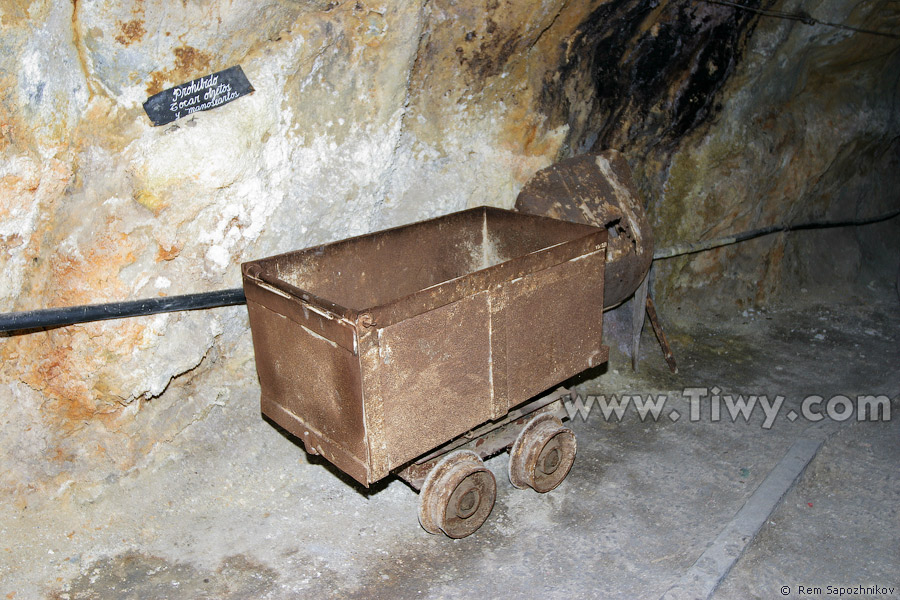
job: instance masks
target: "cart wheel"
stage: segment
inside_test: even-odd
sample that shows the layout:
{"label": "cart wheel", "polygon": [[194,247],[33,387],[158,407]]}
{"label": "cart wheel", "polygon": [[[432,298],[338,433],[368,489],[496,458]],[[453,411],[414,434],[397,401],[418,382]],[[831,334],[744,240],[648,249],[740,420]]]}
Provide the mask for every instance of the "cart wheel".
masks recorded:
{"label": "cart wheel", "polygon": [[546,493],[557,487],[568,474],[574,461],[576,453],[576,441],[574,433],[562,424],[560,419],[549,413],[544,413],[531,420],[522,430],[510,450],[509,475],[510,482],[516,487],[522,489],[529,487],[540,493]]}
{"label": "cart wheel", "polygon": [[423,528],[430,533],[437,534],[443,533],[452,538],[463,538],[473,533],[485,522],[493,507],[496,496],[496,482],[493,475],[474,452],[464,450],[450,454],[441,460],[428,474],[420,491],[419,520]]}

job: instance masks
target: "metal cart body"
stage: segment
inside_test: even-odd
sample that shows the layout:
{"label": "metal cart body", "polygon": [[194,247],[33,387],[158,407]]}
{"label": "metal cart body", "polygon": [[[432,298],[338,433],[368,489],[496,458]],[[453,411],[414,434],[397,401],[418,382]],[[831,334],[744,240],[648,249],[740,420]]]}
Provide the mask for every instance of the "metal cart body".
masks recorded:
{"label": "metal cart body", "polygon": [[502,424],[510,410],[572,376],[608,360],[608,349],[601,344],[604,268],[608,234],[605,229],[487,207],[480,207],[409,225],[242,264],[242,270],[261,391],[262,412],[304,442],[307,451],[321,455],[366,487],[440,446],[492,421]]}

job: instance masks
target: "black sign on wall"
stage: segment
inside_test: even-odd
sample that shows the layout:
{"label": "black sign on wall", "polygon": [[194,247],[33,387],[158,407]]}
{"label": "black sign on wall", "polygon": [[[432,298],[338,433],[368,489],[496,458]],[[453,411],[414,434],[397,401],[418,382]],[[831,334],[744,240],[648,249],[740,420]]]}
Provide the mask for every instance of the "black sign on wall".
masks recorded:
{"label": "black sign on wall", "polygon": [[209,110],[222,106],[242,96],[252,93],[254,89],[239,65],[191,81],[160,92],[150,97],[143,105],[144,109],[154,126],[164,125],[195,112]]}

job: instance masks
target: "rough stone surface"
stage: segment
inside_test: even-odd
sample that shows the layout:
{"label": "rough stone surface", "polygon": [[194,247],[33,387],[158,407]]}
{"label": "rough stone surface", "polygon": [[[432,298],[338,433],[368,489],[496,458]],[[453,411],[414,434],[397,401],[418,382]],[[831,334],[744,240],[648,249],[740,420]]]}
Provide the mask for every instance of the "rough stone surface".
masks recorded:
{"label": "rough stone surface", "polygon": [[[210,290],[239,285],[238,262],[483,204],[509,207],[531,174],[561,157],[607,146],[626,152],[646,196],[661,245],[788,220],[867,215],[896,205],[900,120],[897,111],[898,40],[774,19],[709,3],[527,1],[336,2],[272,0],[261,3],[78,0],[67,2],[12,0],[0,5],[0,311],[12,311]],[[73,326],[0,338],[0,489],[19,506],[36,506],[50,498],[100,496],[109,485],[165,455],[167,444],[232,401],[235,380],[255,380],[245,311],[240,307]],[[802,285],[894,280],[899,256],[897,221],[861,233],[847,230],[779,236],[690,258],[673,259],[655,270],[658,299],[727,299],[745,308]],[[239,63],[257,92],[220,108],[153,129],[140,106],[149,94]],[[887,30],[897,19],[897,4],[884,1],[855,5],[826,0],[804,8],[816,18]],[[777,2],[775,8],[795,10],[791,2]]]}
{"label": "rough stone surface", "polygon": [[[687,134],[668,161],[660,150],[648,149],[652,158],[641,168],[661,246],[680,241],[712,238],[769,225],[866,218],[900,208],[895,192],[900,182],[900,119],[896,110],[900,64],[900,40],[771,18],[761,18],[746,45],[742,60],[717,96],[717,116]],[[886,225],[770,236],[748,243],[661,263],[657,275],[663,296],[689,295],[703,303],[723,300],[738,309],[764,306],[776,297],[797,292],[809,282],[831,286],[887,283],[900,264],[900,219]],[[826,1],[803,4],[802,9],[821,20],[896,33],[897,7],[889,2],[860,5]],[[780,10],[801,10],[798,4],[785,3]],[[664,160],[665,170],[653,166],[653,160]]]}

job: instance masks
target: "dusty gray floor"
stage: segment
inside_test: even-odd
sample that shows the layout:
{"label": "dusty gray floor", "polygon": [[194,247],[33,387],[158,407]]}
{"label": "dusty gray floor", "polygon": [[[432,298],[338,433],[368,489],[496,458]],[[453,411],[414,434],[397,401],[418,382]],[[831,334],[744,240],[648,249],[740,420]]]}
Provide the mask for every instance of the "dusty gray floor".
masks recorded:
{"label": "dusty gray floor", "polygon": [[[831,433],[817,456],[715,593],[716,598],[779,598],[781,586],[816,585],[900,585],[900,403],[900,305],[893,294],[885,291],[824,302],[809,294],[795,307],[706,316],[684,329],[671,324],[670,333],[682,370],[670,376],[648,333],[643,342],[647,358],[636,376],[618,358],[605,373],[579,384],[581,394],[665,394],[668,398],[660,420],[642,422],[632,406],[622,423],[595,413],[572,424],[580,443],[575,469],[559,489],[545,495],[513,489],[506,478],[506,455],[488,461],[499,484],[497,505],[485,526],[470,538],[455,541],[426,534],[416,522],[417,494],[395,479],[366,493],[314,459],[259,416],[252,370],[236,386],[201,380],[190,394],[216,389],[222,401],[203,419],[158,449],[152,461],[90,493],[68,493],[29,507],[0,506],[0,598],[204,598],[387,597],[658,598],[698,557],[791,446],[811,425]],[[692,423],[682,389],[715,386],[726,393],[782,395],[787,399],[771,429],[762,428],[763,412],[756,411],[749,422],[710,421],[707,403],[700,420]],[[801,418],[791,423],[785,414],[809,395],[885,394],[893,398],[893,421],[813,424]],[[674,422],[668,415],[674,408],[683,417]]]}

